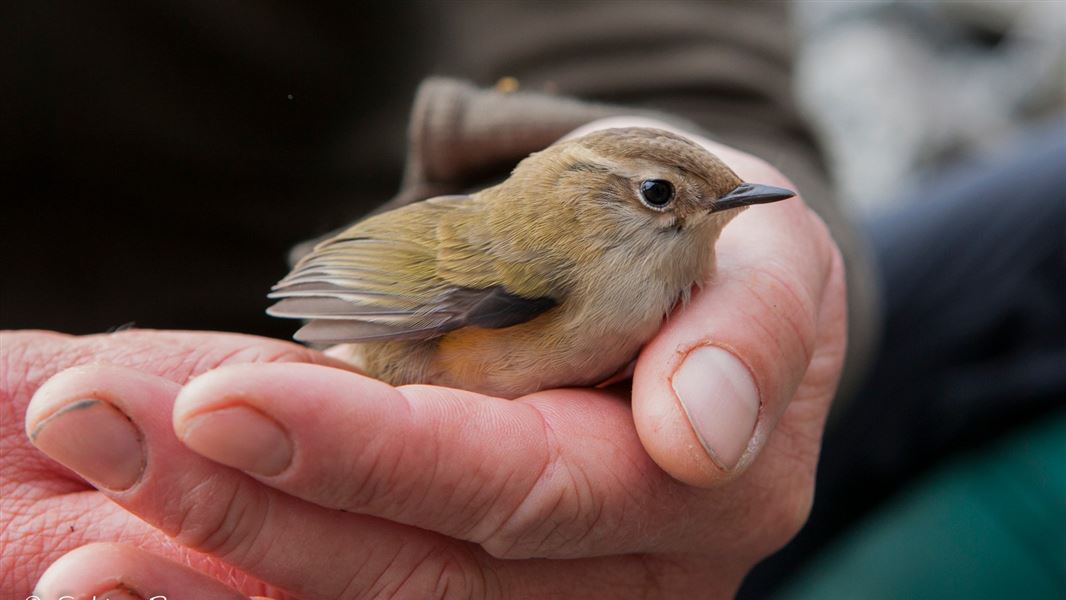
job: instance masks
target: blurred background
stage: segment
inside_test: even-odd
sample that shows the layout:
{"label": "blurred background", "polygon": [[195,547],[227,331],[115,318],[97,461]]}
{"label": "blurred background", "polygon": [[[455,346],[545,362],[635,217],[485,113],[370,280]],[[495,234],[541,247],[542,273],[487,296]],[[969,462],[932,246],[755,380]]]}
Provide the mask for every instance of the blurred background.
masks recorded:
{"label": "blurred background", "polygon": [[0,327],[95,333],[130,327],[234,330],[288,339],[294,324],[265,317],[266,291],[288,271],[287,253],[294,245],[350,222],[396,195],[405,172],[409,112],[420,82],[429,75],[451,76],[478,86],[679,116],[707,130],[711,136],[761,155],[789,174],[832,228],[847,258],[853,317],[848,392],[840,397],[826,436],[812,520],[793,543],[754,570],[740,593],[743,598],[1066,598],[1066,126],[1066,1],[639,2],[635,1],[543,2],[521,1],[237,3],[200,0],[90,3],[43,0],[0,7],[4,50],[0,55],[0,174],[3,182],[5,279],[0,290]]}
{"label": "blurred background", "polygon": [[829,155],[835,183],[843,200],[860,215],[876,215],[895,199],[921,196],[912,192],[922,178],[964,160],[997,153],[1021,133],[1063,111],[1066,100],[1066,9],[1062,1],[1031,2],[984,0],[912,1],[871,0],[830,2],[804,1],[792,3],[798,46],[796,78],[796,95]]}
{"label": "blurred background", "polygon": [[797,44],[795,83],[796,99],[826,153],[833,186],[846,212],[871,235],[881,287],[882,331],[874,365],[852,400],[839,401],[824,442],[814,509],[807,526],[792,543],[753,571],[740,595],[747,598],[1054,598],[1066,595],[1066,465],[1066,230],[1066,178],[1056,173],[1066,167],[1066,2],[872,0],[867,2],[793,2],[791,8]]}

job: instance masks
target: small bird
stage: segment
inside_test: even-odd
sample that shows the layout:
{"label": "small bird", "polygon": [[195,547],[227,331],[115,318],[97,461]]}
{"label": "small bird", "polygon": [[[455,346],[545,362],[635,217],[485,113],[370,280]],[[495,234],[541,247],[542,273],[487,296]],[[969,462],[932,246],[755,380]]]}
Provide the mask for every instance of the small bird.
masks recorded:
{"label": "small bird", "polygon": [[632,361],[643,344],[654,335],[675,304],[687,302],[693,288],[709,281],[715,266],[714,245],[723,227],[747,205],[783,200],[795,194],[786,189],[744,182],[722,161],[696,143],[671,132],[649,128],[605,129],[555,144],[522,160],[504,182],[472,194],[436,197],[367,218],[316,246],[269,294],[279,301],[267,310],[270,315],[311,320],[294,337],[303,342],[340,344],[339,353],[367,374],[394,385],[425,383],[459,388],[511,399],[546,388],[594,385],[611,377]]}

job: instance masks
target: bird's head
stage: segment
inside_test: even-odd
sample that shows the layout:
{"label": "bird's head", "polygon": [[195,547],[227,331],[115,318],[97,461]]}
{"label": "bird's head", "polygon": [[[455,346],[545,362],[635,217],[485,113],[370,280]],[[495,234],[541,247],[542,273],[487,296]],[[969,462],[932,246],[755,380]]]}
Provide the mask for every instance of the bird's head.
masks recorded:
{"label": "bird's head", "polygon": [[638,128],[605,129],[559,143],[522,161],[504,186],[515,186],[520,202],[514,208],[517,223],[536,223],[546,236],[560,235],[560,241],[584,245],[590,250],[622,247],[639,255],[667,251],[682,245],[693,250],[711,247],[726,223],[748,205],[778,201],[795,195],[791,190],[742,181],[723,161],[693,141],[662,129]]}

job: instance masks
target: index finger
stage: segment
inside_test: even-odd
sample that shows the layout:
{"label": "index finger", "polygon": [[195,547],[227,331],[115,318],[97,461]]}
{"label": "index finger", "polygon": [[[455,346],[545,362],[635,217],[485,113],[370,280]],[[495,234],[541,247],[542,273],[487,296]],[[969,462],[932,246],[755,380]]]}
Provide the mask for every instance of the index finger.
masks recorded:
{"label": "index finger", "polygon": [[[552,390],[511,402],[447,388],[416,386],[397,388],[349,372],[310,365],[237,365],[209,372],[184,387],[175,404],[175,430],[190,448],[211,459],[242,469],[269,486],[324,507],[376,516],[477,543],[496,557],[568,557],[684,548],[691,544],[693,519],[706,519],[706,511],[689,510],[695,492],[668,477],[650,461],[635,433],[627,401],[600,390]],[[240,407],[266,416],[287,434],[290,451],[284,460],[261,462],[277,445],[259,451],[244,438],[249,432],[230,425],[229,416]]]}

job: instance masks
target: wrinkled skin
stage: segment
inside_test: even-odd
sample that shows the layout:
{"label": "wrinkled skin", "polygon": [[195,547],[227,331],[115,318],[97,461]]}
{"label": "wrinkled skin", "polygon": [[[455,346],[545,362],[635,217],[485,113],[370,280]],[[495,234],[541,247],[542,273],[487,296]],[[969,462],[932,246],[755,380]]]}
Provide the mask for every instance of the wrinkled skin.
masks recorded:
{"label": "wrinkled skin", "polygon": [[[844,284],[840,255],[822,223],[798,199],[746,212],[727,228],[719,244],[719,276],[671,317],[637,360],[632,388],[550,390],[510,402],[430,385],[394,388],[340,368],[328,357],[284,342],[231,334],[137,331],[78,338],[43,332],[4,333],[0,389],[3,550],[0,554],[0,596],[25,597],[38,581],[40,592],[104,593],[120,584],[144,595],[196,589],[198,597],[237,598],[249,595],[319,599],[379,597],[729,597],[755,563],[784,544],[803,523],[812,500],[814,471],[824,419],[841,370],[845,340]],[[754,440],[734,469],[723,469],[704,451],[672,391],[670,379],[689,350],[704,343],[727,349],[749,367],[761,404]],[[70,402],[102,397],[129,418],[143,436],[147,465],[135,483],[120,490],[93,484],[35,449],[27,434]],[[237,402],[268,416],[288,434],[292,456],[267,475],[245,471],[247,456],[223,446],[190,442],[194,417]],[[747,180],[789,186],[780,174],[757,159],[701,139]],[[598,127],[648,123],[609,120]]]}

